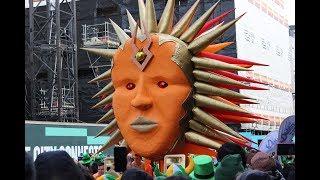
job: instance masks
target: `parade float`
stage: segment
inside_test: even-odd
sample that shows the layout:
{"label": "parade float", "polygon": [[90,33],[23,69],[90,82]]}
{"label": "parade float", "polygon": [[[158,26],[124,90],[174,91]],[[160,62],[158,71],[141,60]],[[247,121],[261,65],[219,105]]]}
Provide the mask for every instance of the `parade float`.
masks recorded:
{"label": "parade float", "polygon": [[228,123],[252,123],[261,118],[242,108],[238,105],[255,103],[253,99],[239,93],[233,89],[241,89],[264,90],[249,83],[260,83],[253,80],[237,75],[237,71],[251,71],[250,67],[266,65],[219,54],[219,51],[231,44],[231,42],[212,43],[238,21],[243,15],[228,22],[221,22],[232,10],[214,18],[209,19],[219,4],[219,2],[210,7],[200,18],[192,21],[200,1],[196,1],[180,20],[175,25],[173,20],[175,1],[168,0],[159,22],[157,20],[153,0],[147,0],[145,5],[143,0],[138,0],[140,18],[136,22],[128,10],[127,12],[131,33],[131,37],[115,23],[110,20],[121,43],[118,49],[81,48],[90,53],[112,59],[112,68],[89,82],[106,81],[110,82],[93,97],[102,99],[93,108],[109,108],[105,115],[99,119],[97,123],[110,122],[97,136],[104,135],[112,136],[99,151],[103,151],[115,145],[122,145],[147,159],[154,161],[162,160],[166,154],[204,154],[212,156],[216,156],[216,151],[224,142],[234,142],[244,147],[250,146],[250,141],[225,124]]}

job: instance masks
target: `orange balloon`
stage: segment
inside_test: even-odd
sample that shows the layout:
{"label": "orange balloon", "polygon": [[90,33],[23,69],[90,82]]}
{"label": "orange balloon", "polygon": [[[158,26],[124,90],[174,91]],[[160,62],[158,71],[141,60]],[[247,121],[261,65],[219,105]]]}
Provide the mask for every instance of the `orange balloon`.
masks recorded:
{"label": "orange balloon", "polygon": [[[161,159],[174,145],[178,138],[183,135],[179,127],[179,122],[186,112],[182,106],[192,89],[187,77],[181,69],[172,59],[176,49],[176,42],[171,41],[165,42],[159,45],[159,35],[151,34],[152,43],[149,49],[153,56],[143,71],[141,71],[131,58],[134,57],[131,41],[132,39],[126,42],[123,49],[119,48],[114,56],[111,76],[115,90],[113,97],[112,105],[114,109],[115,118],[122,135],[132,150],[143,157],[153,160]],[[136,45],[140,50],[147,44],[147,40],[141,42],[136,38]]]}

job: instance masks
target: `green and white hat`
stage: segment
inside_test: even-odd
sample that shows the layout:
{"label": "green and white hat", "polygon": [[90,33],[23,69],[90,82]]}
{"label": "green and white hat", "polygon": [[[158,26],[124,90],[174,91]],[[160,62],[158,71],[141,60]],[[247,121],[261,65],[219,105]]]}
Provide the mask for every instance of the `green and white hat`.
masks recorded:
{"label": "green and white hat", "polygon": [[190,173],[189,178],[190,176],[192,180],[214,180],[214,172],[213,161],[211,157],[207,155],[200,155],[193,158],[195,165],[194,170]]}

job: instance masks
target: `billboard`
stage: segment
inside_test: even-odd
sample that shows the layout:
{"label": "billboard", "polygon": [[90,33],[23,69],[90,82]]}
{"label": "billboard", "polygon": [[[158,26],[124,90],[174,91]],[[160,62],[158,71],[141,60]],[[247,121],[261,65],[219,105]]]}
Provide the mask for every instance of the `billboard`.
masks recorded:
{"label": "billboard", "polygon": [[[110,137],[108,136],[100,136],[95,138],[95,135],[103,129],[106,125],[93,124],[83,123],[63,123],[49,122],[29,121],[25,121],[25,151],[33,157],[34,161],[38,155],[43,152],[51,151],[62,150],[66,151],[72,158],[77,159],[83,152],[93,153],[97,152],[102,146]],[[105,153],[108,154],[113,155],[113,148],[111,148]]]}
{"label": "billboard", "polygon": [[[289,34],[288,23],[285,12],[284,0],[240,0],[235,0],[235,13],[236,17],[240,16],[242,13],[247,12],[236,24],[236,36],[237,58],[249,60],[260,63],[270,65],[268,66],[262,66],[252,67],[253,72],[239,72],[240,75],[262,82],[270,84],[267,87],[259,84],[255,84],[255,86],[265,87],[270,90],[265,91],[241,90],[241,93],[257,99],[258,104],[242,105],[242,107],[261,116],[271,120],[272,121],[261,121],[259,124],[278,128],[282,120],[293,113],[293,105],[292,94],[290,61],[288,56],[289,52]],[[249,128],[253,125],[242,125],[243,128]]]}

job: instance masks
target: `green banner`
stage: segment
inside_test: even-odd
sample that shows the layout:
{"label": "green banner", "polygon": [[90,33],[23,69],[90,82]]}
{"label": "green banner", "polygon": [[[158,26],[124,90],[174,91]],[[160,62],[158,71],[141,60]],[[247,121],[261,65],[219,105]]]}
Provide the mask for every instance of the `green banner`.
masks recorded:
{"label": "green banner", "polygon": [[[59,150],[64,150],[68,152],[72,158],[77,159],[83,152],[93,153],[97,152],[102,146],[111,136],[104,136],[96,137],[94,136],[106,126],[104,125],[81,123],[66,123],[46,122],[26,121],[25,126],[25,150],[33,157],[34,161],[38,155],[43,152]],[[111,148],[104,153],[108,154],[113,155],[113,148]]]}

